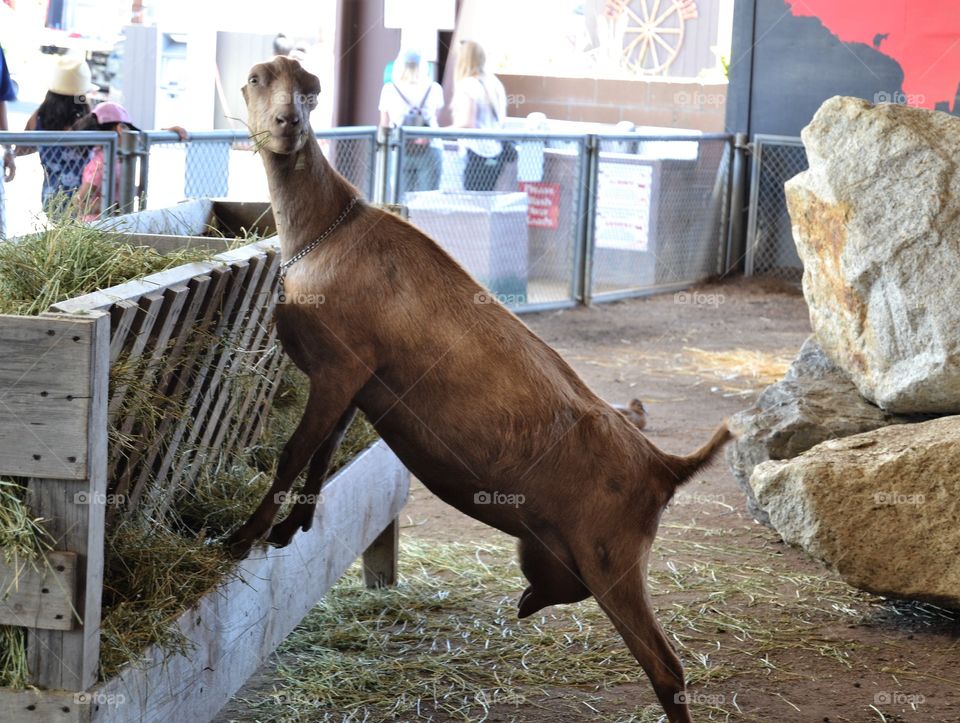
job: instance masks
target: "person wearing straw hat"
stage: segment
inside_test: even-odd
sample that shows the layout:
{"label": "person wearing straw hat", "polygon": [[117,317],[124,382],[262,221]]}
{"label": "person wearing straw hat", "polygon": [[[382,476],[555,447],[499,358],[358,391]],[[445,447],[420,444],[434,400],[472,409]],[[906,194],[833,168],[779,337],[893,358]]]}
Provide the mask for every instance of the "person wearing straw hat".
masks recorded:
{"label": "person wearing straw hat", "polygon": [[[6,102],[16,100],[16,90],[8,69],[5,56],[2,47],[0,47],[0,131],[8,130],[6,107]],[[8,147],[3,147],[2,151],[3,157],[3,176],[0,180],[0,238],[4,238],[6,233],[5,224],[5,197],[3,184],[13,180],[16,170],[14,152]]]}
{"label": "person wearing straw hat", "polygon": [[[57,59],[50,85],[43,102],[29,118],[25,130],[43,130],[70,131],[77,121],[91,111],[88,94],[93,88],[90,69],[84,59],[77,57],[63,56]],[[44,208],[48,213],[61,211],[81,184],[83,170],[88,160],[90,151],[89,147],[48,145],[39,147],[40,160],[44,173],[41,195]],[[17,156],[36,152],[38,148],[26,146],[17,146]]]}

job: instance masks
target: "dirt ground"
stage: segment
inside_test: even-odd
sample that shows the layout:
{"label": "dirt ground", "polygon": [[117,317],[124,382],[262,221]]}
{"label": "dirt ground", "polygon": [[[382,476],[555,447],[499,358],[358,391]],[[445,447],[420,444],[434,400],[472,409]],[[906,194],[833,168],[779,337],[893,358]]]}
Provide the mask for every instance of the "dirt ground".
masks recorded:
{"label": "dirt ground", "polygon": [[[748,348],[792,359],[810,330],[805,303],[796,287],[743,279],[728,283],[705,285],[680,298],[672,294],[523,317],[524,321],[571,364],[607,400],[621,403],[638,396],[647,405],[650,421],[646,433],[656,443],[670,452],[685,453],[702,444],[722,419],[751,405],[760,386],[739,380],[677,371],[691,348],[714,351]],[[765,664],[690,687],[695,700],[722,702],[723,714],[709,719],[779,721],[960,721],[960,623],[922,608],[873,600],[861,613],[839,623],[835,611],[811,609],[808,616],[816,636],[795,647],[779,646],[773,653],[744,644],[729,646],[729,632],[718,627],[716,651],[711,654],[711,666],[737,666],[746,653]],[[676,530],[738,550],[738,563],[748,567],[753,559],[775,566],[782,579],[794,574],[833,581],[837,578],[798,550],[783,545],[775,533],[755,523],[746,512],[742,495],[724,462],[719,462],[687,486],[684,501],[667,508],[661,530]],[[404,534],[430,540],[485,541],[502,535],[461,515],[415,483],[410,502],[402,514]],[[592,719],[589,709],[575,716],[548,697],[519,707],[498,705],[487,720],[560,722]],[[628,713],[656,699],[638,667],[637,683],[601,692],[604,714]],[[740,606],[739,615],[749,615],[756,625],[775,632],[792,597],[785,591],[781,606]],[[672,563],[709,565],[721,562],[722,552],[712,560],[711,545],[683,547]],[[662,612],[684,602],[683,593],[655,594],[655,604],[668,633],[671,625]],[[836,649],[847,651],[842,655],[825,652]],[[724,600],[716,602],[722,615]]]}

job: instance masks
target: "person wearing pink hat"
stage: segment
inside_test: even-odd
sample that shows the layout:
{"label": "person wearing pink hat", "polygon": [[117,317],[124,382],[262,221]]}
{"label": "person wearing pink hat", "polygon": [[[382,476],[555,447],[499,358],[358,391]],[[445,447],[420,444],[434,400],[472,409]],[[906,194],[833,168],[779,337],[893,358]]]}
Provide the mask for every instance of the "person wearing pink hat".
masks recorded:
{"label": "person wearing pink hat", "polygon": [[[82,182],[72,201],[73,208],[85,222],[95,220],[99,216],[102,205],[104,168],[105,164],[103,146],[96,146],[82,171]],[[118,135],[127,130],[139,131],[128,112],[122,105],[112,102],[105,102],[97,105],[92,112],[74,124],[73,130],[82,130],[115,131]],[[118,191],[120,176],[119,158],[114,167],[115,198]],[[177,132],[181,140],[185,140],[188,132],[179,125],[164,129]]]}

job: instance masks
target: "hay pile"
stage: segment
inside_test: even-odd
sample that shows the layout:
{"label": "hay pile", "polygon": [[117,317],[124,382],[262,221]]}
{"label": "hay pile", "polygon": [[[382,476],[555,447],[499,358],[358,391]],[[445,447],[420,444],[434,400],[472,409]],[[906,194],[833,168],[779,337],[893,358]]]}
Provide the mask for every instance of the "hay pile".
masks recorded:
{"label": "hay pile", "polygon": [[[399,584],[394,589],[366,590],[357,575],[346,575],[277,650],[276,663],[260,687],[249,687],[222,714],[249,720],[294,722],[319,721],[435,720],[446,721],[526,720],[526,711],[540,719],[650,722],[662,720],[663,712],[637,663],[594,600],[548,608],[527,620],[516,620],[516,602],[524,586],[511,543],[461,544],[419,540],[404,533],[400,547]],[[762,550],[726,543],[715,529],[666,524],[654,545],[649,581],[658,617],[683,660],[690,688],[719,694],[693,697],[693,717],[698,720],[759,720],[740,709],[736,700],[741,678],[789,681],[805,674],[802,656],[814,656],[833,668],[838,679],[880,650],[846,639],[845,629],[888,613],[894,605],[851,588],[834,576],[801,573],[784,566],[775,545]]]}

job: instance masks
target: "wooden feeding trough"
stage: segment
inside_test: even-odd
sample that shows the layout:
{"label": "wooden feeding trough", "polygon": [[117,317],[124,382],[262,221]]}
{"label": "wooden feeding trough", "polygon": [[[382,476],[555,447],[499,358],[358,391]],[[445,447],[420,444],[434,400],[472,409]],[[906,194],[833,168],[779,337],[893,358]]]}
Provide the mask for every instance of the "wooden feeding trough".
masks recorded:
{"label": "wooden feeding trough", "polygon": [[[97,682],[108,492],[125,494],[130,509],[162,510],[204,463],[203,449],[239,451],[258,436],[283,364],[272,323],[279,258],[279,243],[274,237],[59,304],[39,317],[0,316],[0,475],[26,479],[31,513],[44,518],[55,543],[39,573],[0,564],[0,591],[18,571],[18,586],[0,601],[0,624],[25,627],[32,690],[0,689],[0,721],[201,721],[211,718],[354,561],[362,555],[369,585],[390,584],[395,577],[398,514],[408,495],[409,474],[382,441],[365,450],[325,485],[312,529],[283,549],[255,549],[230,577],[174,623],[193,645],[189,654],[171,656],[154,647],[110,680]],[[162,419],[144,444],[122,456],[108,442],[108,427],[136,434],[138,422],[124,404],[125,384],[109,385],[112,365],[139,359],[144,380],[186,406],[190,414]],[[231,385],[232,374],[253,359],[258,368],[250,383]],[[150,226],[130,226],[140,234],[151,234]]]}

